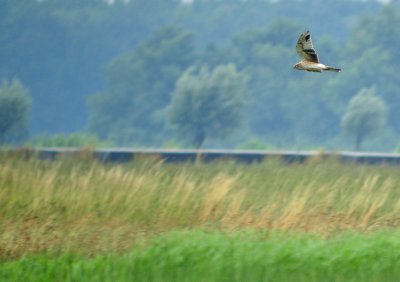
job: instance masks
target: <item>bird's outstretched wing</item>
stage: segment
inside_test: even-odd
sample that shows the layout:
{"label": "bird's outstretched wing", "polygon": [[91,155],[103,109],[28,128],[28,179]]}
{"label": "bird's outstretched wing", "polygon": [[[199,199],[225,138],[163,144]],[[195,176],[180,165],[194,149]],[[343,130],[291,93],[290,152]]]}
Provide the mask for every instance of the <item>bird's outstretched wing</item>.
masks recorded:
{"label": "bird's outstretched wing", "polygon": [[319,63],[318,55],[317,54],[314,49],[309,31],[306,31],[301,34],[296,45],[296,50],[301,59],[315,63]]}

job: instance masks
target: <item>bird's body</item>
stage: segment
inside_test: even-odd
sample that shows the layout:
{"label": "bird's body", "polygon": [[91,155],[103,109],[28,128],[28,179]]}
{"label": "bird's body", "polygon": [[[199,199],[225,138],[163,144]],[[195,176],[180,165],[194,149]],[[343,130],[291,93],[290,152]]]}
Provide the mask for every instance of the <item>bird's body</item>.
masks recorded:
{"label": "bird's body", "polygon": [[319,62],[318,54],[316,53],[311,40],[311,36],[308,30],[301,34],[296,45],[296,51],[302,60],[293,67],[296,69],[301,70],[305,70],[310,72],[314,72],[331,71],[340,72],[342,69],[334,67],[327,66]]}
{"label": "bird's body", "polygon": [[301,62],[295,65],[296,66],[298,66],[294,68],[301,70],[305,70],[307,71],[314,72],[331,71],[335,71],[340,72],[341,70],[341,69],[324,65],[325,64],[318,63],[314,63],[302,60]]}

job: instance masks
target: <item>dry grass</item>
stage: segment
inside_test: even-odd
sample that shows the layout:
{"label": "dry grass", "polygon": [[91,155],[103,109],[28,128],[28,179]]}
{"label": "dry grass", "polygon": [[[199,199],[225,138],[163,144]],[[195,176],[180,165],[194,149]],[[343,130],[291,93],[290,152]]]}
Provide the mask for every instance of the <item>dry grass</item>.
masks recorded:
{"label": "dry grass", "polygon": [[227,230],[248,229],[287,230],[316,233],[326,236],[348,229],[366,232],[400,225],[400,211],[399,190],[400,176],[396,168],[382,167],[360,167],[335,163],[312,162],[305,165],[284,165],[274,161],[251,166],[237,165],[229,162],[210,164],[166,165],[156,161],[141,161],[123,166],[119,165],[107,166],[88,161],[76,163],[67,160],[49,163],[32,159],[2,158],[0,169],[0,258],[10,258],[29,253],[52,252],[74,252],[88,255],[129,249],[141,238],[149,238],[159,233],[178,228],[214,228]]}

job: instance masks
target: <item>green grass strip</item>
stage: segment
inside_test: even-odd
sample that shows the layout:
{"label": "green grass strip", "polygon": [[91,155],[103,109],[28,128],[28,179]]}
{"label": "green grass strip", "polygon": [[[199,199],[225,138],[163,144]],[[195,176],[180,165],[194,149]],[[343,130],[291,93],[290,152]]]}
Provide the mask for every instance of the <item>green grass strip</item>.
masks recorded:
{"label": "green grass strip", "polygon": [[236,232],[232,234],[194,230],[196,231],[178,231],[166,234],[144,243],[128,253],[120,255],[113,254],[91,258],[85,258],[68,255],[53,257],[47,255],[23,258],[17,261],[1,262],[0,267],[0,281],[7,281],[400,281],[400,234],[387,232],[375,234],[345,234],[329,239],[322,239],[311,235],[259,232]]}

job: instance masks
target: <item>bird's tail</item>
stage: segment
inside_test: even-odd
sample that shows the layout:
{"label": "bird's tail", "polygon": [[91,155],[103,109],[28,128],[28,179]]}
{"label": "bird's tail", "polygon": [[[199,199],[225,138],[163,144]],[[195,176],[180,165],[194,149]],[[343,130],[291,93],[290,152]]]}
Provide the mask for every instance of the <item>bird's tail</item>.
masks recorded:
{"label": "bird's tail", "polygon": [[339,68],[328,66],[327,66],[326,70],[328,71],[332,71],[339,72],[342,70]]}

